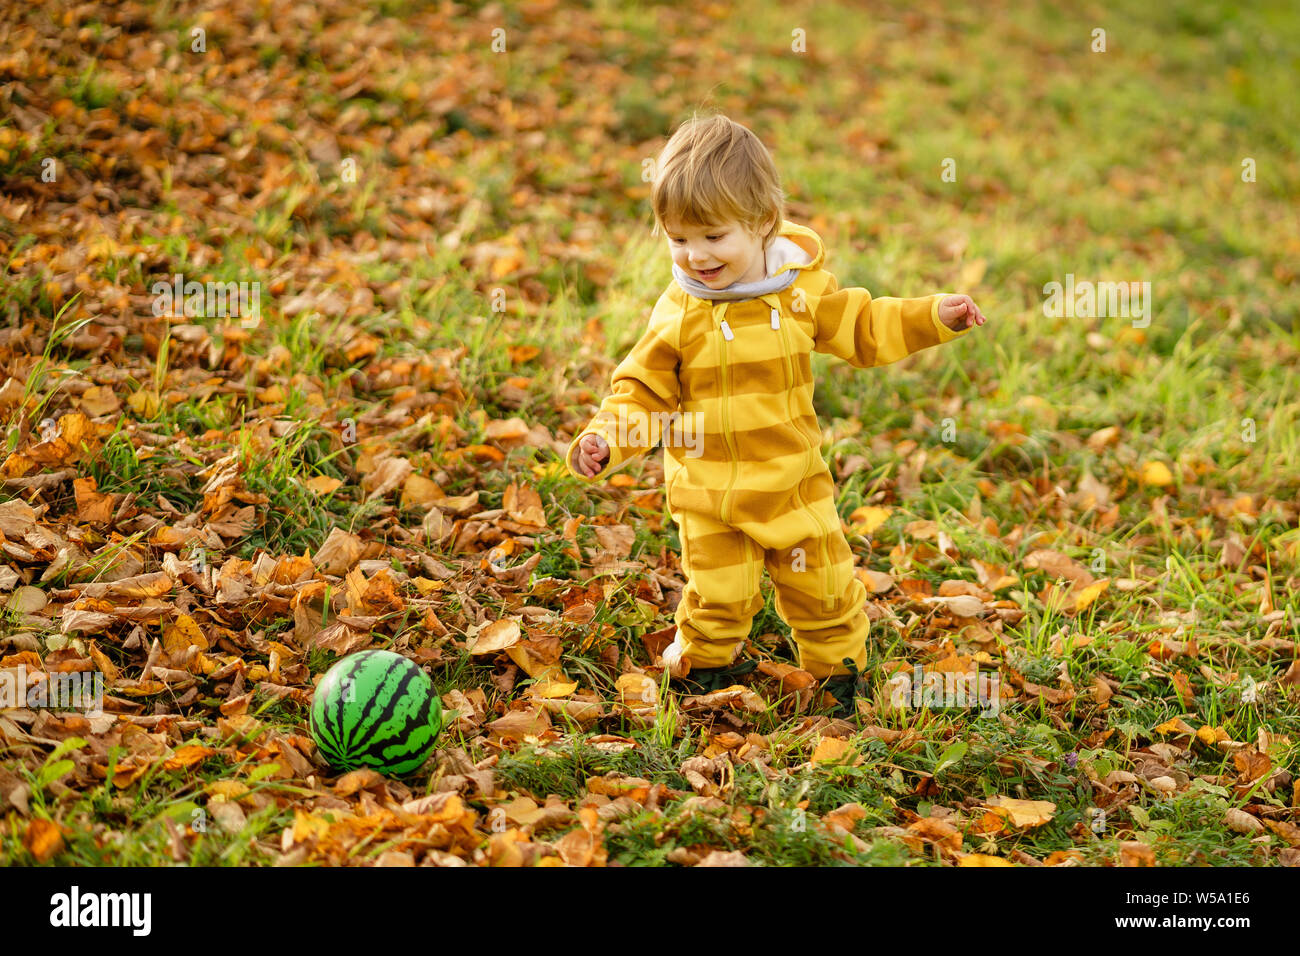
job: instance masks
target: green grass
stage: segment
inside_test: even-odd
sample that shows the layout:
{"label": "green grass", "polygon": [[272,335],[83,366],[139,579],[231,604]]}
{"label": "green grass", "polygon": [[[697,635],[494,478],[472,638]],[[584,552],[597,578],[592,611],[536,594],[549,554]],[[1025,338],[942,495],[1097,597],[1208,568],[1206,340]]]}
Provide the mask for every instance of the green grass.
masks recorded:
{"label": "green grass", "polygon": [[[204,129],[202,113],[218,112],[233,125],[220,149],[250,146],[256,161],[214,181],[247,225],[233,231],[196,204],[194,172],[170,165],[146,202],[137,158],[121,150],[114,186],[146,213],[133,244],[86,268],[93,291],[52,298],[53,257],[28,233],[6,246],[0,313],[37,324],[39,335],[5,369],[23,385],[24,405],[5,410],[8,453],[47,416],[69,411],[68,385],[116,357],[81,353],[71,344],[91,322],[114,323],[94,290],[102,282],[141,294],[169,275],[262,284],[262,322],[245,342],[221,316],[182,319],[208,330],[217,360],[166,337],[156,359],[143,359],[144,328],[133,323],[122,346],[134,378],[114,390],[154,389],[164,400],[147,418],[126,405],[84,470],[103,492],[199,512],[209,465],[230,454],[256,518],[221,558],[313,554],[335,526],[383,543],[387,560],[417,576],[421,546],[399,539],[419,526],[424,511],[368,498],[356,474],[363,441],[385,442],[451,496],[478,491],[480,511],[500,508],[508,484],[526,482],[540,494],[549,527],[509,563],[542,554],[532,578],[590,579],[558,532],[570,517],[585,516],[577,541],[589,556],[599,548],[590,520],[612,515],[634,528],[633,559],[680,552],[679,534],[662,510],[631,506],[629,490],[589,485],[553,468],[553,450],[523,445],[495,464],[451,454],[487,440],[490,422],[516,416],[562,440],[588,419],[584,388],[599,400],[671,275],[661,239],[650,238],[642,168],[678,122],[707,100],[748,125],[770,146],[800,223],[818,216],[831,272],[879,297],[969,292],[991,321],[959,342],[863,371],[822,355],[812,361],[828,462],[859,465],[836,484],[841,517],[868,503],[893,509],[873,536],[850,535],[859,566],[929,584],[978,581],[975,559],[1019,575],[995,597],[1023,614],[978,646],[960,626],[941,630],[895,592],[876,599],[894,615],[873,625],[868,670],[881,693],[886,662],[929,666],[943,640],[1036,684],[1075,687],[1068,704],[1018,700],[992,720],[950,707],[874,718],[909,735],[894,744],[855,736],[858,763],[808,765],[818,735],[774,698],[743,730],[765,736],[774,779],[738,758],[723,812],[682,806],[693,790],[681,767],[729,724],[706,725],[667,692],[649,729],[611,715],[585,730],[554,715],[555,740],[495,750],[473,735],[443,738],[490,766],[502,793],[582,802],[589,777],[624,772],[678,791],[665,804],[606,823],[605,848],[622,865],[667,865],[675,849],[738,851],[763,865],[941,865],[952,861],[875,831],[962,807],[964,852],[1077,852],[1085,866],[1115,862],[1121,841],[1149,842],[1160,865],[1258,865],[1278,855],[1222,825],[1227,808],[1286,806],[1291,794],[1239,788],[1231,752],[1189,743],[1176,766],[1193,783],[1168,796],[1139,781],[1113,805],[1085,772],[1135,771],[1174,717],[1252,745],[1262,730],[1288,738],[1269,752],[1272,767],[1295,771],[1300,714],[1283,657],[1258,639],[1291,634],[1296,616],[1297,393],[1293,369],[1300,336],[1292,198],[1300,191],[1300,116],[1291,90],[1296,23],[1283,3],[1248,9],[1218,3],[1089,13],[1059,2],[1012,10],[919,11],[898,1],[865,15],[841,5],[728,10],[726,19],[675,19],[668,6],[595,3],[575,14],[595,38],[576,55],[562,43],[529,44],[529,16],[507,10],[508,54],[484,54],[483,32],[429,29],[436,5],[387,0],[364,18],[397,18],[394,74],[343,99],[330,80],[351,65],[317,33],[299,48],[250,47],[264,70],[293,69],[286,113],[251,115],[245,96],[201,82],[193,63],[157,82],[169,142]],[[186,839],[191,864],[273,864],[299,786],[220,756],[182,773],[154,769],[120,793],[109,782],[75,787],[68,752],[2,758],[31,787],[33,816],[65,825],[64,865],[158,865],[172,860],[166,817],[182,828],[208,809],[207,783],[235,778],[275,798],[235,836],[214,825]],[[507,664],[471,656],[457,643],[479,608],[492,620],[534,603],[561,612],[560,599],[495,586],[470,553],[426,549],[463,571],[435,604],[450,640],[425,635],[411,607],[375,625],[376,646],[440,644],[447,658],[430,669],[439,691],[485,689],[491,722],[526,693],[527,674],[505,695],[491,681]],[[564,673],[610,702],[621,667],[650,665],[640,637],[671,624],[672,612],[637,603],[635,575],[613,575],[588,626],[559,625]],[[1045,282],[1150,281],[1154,311],[1145,330],[1123,317],[1059,318],[1043,314]],[[63,62],[50,91],[86,111],[120,108],[133,95],[96,32],[96,49]],[[1044,547],[1065,553],[1112,586],[1080,615],[1045,603],[1049,574],[1024,570],[1026,555]],[[88,145],[68,123],[51,120],[33,142],[10,146],[0,175],[32,186],[45,156],[86,171]],[[90,568],[35,583],[49,589],[108,577],[128,549],[160,566],[144,530],[86,531]],[[1050,821],[992,836],[974,831],[984,804],[998,796],[1054,803]],[[305,137],[348,114],[340,153],[358,159],[358,183],[308,156]],[[375,293],[373,306],[343,315],[283,311],[294,295],[352,299],[358,278]],[[902,559],[915,521],[934,520],[952,543],[954,558]],[[768,656],[793,662],[796,654],[767,584],[750,635],[777,634]],[[1107,486],[1120,509],[1112,523],[1070,501],[1085,473]],[[258,695],[253,707],[270,728],[305,733],[304,707]],[[434,89],[452,61],[471,71],[454,102],[436,106],[403,88]],[[822,830],[817,819],[850,802],[867,810],[850,842]],[[482,244],[512,240],[525,252],[521,268],[499,276]],[[33,864],[14,818],[0,830],[0,855]],[[657,451],[625,468],[643,491],[662,474]],[[1195,651],[1167,662],[1148,653],[1151,642],[1197,638]],[[180,376],[198,364],[227,384],[206,397]],[[681,51],[707,28],[714,54],[684,70]],[[103,649],[132,676],[143,661],[108,634]],[[434,377],[402,381],[382,363],[433,363]],[[169,7],[154,12],[153,28],[189,39],[188,28]],[[250,624],[268,639],[292,640],[291,616]],[[587,743],[595,733],[630,736],[636,746],[611,754]],[[1142,466],[1167,463],[1172,485],[1141,486]],[[413,392],[423,400],[401,426],[384,417]],[[347,350],[367,334],[379,339],[377,354],[350,361]],[[202,682],[199,711],[209,723],[221,696]],[[327,671],[334,655],[307,648],[308,672]],[[141,445],[136,425],[187,443]],[[1261,584],[1288,622],[1260,615]],[[345,483],[317,496],[304,483],[322,475]],[[1091,697],[1102,677],[1115,688],[1104,710]],[[1093,27],[1107,29],[1107,52],[1088,49]],[[793,28],[806,30],[808,53],[791,51]],[[510,346],[536,346],[539,356],[515,362]],[[626,79],[612,94],[597,62]],[[1089,437],[1112,427],[1118,440],[1093,448]],[[390,844],[371,842],[354,851],[371,860]],[[1248,550],[1239,562],[1223,558],[1229,540]],[[1245,494],[1257,515],[1223,507]],[[523,405],[504,383],[526,376]],[[1244,158],[1256,160],[1256,182],[1241,181]],[[430,767],[404,781],[418,795]],[[440,437],[444,415],[464,437]],[[339,439],[350,418],[361,441]],[[497,801],[469,799],[482,817]],[[1106,828],[1088,829],[1104,802]]]}

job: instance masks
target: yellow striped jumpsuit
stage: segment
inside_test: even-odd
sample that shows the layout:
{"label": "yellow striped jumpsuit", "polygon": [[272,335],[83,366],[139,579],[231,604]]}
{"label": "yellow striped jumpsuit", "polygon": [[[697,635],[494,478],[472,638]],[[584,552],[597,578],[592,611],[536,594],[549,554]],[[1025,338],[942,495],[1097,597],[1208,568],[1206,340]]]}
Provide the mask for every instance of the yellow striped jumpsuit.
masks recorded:
{"label": "yellow striped jumpsuit", "polygon": [[[762,602],[760,579],[765,567],[775,586],[777,611],[791,628],[801,667],[819,678],[845,673],[844,657],[864,668],[869,622],[864,610],[866,589],[853,573],[853,556],[842,531],[831,473],[821,453],[821,432],[814,409],[810,351],[827,352],[862,368],[883,365],[964,335],[939,323],[936,310],[945,293],[912,299],[874,298],[863,288],[839,289],[835,277],[822,268],[825,248],[815,231],[784,220],[780,233],[802,249],[805,262],[782,266],[802,270],[794,283],[778,293],[745,300],[713,301],[691,296],[674,281],[657,301],[644,334],[614,372],[611,391],[591,423],[573,439],[565,459],[572,474],[594,482],[664,440],[666,504],[679,529],[686,584],[675,617],[677,629],[673,650],[697,668],[725,666],[739,654]],[[589,480],[573,468],[578,444],[586,433],[600,435],[610,447],[609,461]]]}

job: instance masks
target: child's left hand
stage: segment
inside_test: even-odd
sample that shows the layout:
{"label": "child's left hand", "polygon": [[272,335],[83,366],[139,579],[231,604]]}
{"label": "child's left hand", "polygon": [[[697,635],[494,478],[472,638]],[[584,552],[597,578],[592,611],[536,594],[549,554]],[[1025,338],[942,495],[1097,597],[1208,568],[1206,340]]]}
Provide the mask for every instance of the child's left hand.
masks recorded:
{"label": "child's left hand", "polygon": [[987,320],[970,297],[966,295],[949,295],[940,301],[938,311],[938,318],[947,327],[955,331],[959,331],[977,325],[982,325]]}

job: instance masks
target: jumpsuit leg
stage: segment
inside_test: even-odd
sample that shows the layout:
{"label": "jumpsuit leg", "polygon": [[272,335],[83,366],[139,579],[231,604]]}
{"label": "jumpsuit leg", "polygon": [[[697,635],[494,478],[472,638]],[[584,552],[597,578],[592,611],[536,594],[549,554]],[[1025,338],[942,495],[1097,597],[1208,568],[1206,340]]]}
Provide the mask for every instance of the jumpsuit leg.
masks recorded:
{"label": "jumpsuit leg", "polygon": [[753,618],[763,605],[760,588],[763,560],[763,550],[745,533],[703,514],[682,511],[677,517],[682,548],[681,565],[687,579],[675,616],[677,628],[673,651],[688,659],[694,668],[725,667],[738,656],[750,632]]}
{"label": "jumpsuit leg", "polygon": [[838,516],[828,535],[819,527],[790,548],[765,550],[764,561],[776,591],[776,608],[791,629],[799,654],[799,666],[819,678],[850,673],[841,660],[849,657],[860,671],[866,664],[866,645],[871,623],[865,612],[866,588],[854,573],[852,553],[838,523]]}

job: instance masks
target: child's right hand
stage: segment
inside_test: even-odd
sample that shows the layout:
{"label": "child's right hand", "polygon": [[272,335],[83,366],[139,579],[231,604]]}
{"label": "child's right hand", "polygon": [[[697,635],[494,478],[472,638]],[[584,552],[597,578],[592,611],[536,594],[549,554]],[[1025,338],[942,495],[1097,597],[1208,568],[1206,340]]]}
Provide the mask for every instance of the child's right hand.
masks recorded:
{"label": "child's right hand", "polygon": [[600,472],[609,458],[609,449],[607,443],[597,435],[588,434],[579,442],[577,457],[577,470],[586,477],[591,477]]}

